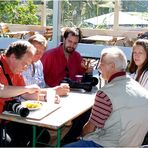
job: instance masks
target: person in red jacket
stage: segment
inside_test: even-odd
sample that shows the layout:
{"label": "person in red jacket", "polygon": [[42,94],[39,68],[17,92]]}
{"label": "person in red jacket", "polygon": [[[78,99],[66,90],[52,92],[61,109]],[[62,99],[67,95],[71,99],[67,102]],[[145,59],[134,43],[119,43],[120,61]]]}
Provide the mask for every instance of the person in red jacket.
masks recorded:
{"label": "person in red jacket", "polygon": [[48,86],[53,87],[59,85],[62,80],[66,77],[70,78],[72,80],[76,80],[76,75],[82,75],[86,72],[90,72],[92,69],[91,67],[87,67],[86,63],[84,61],[81,56],[76,50],[77,45],[80,41],[82,36],[81,30],[78,28],[67,28],[64,33],[63,38],[63,43],[62,43],[57,47],[49,50],[45,52],[41,59],[41,61],[43,65],[44,78],[46,83]]}
{"label": "person in red jacket", "polygon": [[[53,87],[59,85],[62,80],[66,77],[69,78],[74,81],[76,80],[76,75],[82,75],[87,72],[88,73],[92,71],[92,67],[87,65],[87,64],[76,50],[76,48],[82,37],[82,33],[80,29],[78,28],[67,28],[64,33],[63,36],[63,43],[62,43],[57,47],[52,49],[45,52],[41,59],[43,66],[44,77],[45,81],[48,86]],[[77,137],[79,137],[83,126],[86,122],[88,119],[90,114],[90,110],[89,110],[84,113],[72,121],[72,126],[68,133],[67,133],[61,141],[62,145],[67,143],[72,142],[77,140]]]}

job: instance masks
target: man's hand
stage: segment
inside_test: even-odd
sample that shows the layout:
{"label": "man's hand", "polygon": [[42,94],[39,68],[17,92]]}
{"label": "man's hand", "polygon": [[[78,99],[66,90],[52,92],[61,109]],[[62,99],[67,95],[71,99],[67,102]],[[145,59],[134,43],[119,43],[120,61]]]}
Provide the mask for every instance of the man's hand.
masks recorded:
{"label": "man's hand", "polygon": [[84,68],[86,73],[91,73],[93,71],[93,67],[90,60],[83,59],[81,63],[81,67]]}
{"label": "man's hand", "polygon": [[62,96],[68,95],[69,91],[70,93],[70,88],[68,84],[62,83],[62,84],[53,88],[56,92],[57,95]]}
{"label": "man's hand", "polygon": [[86,136],[85,135],[90,133],[94,131],[96,128],[94,124],[92,124],[89,120],[84,126],[82,132],[82,136]]}
{"label": "man's hand", "polygon": [[31,85],[25,86],[26,90],[26,93],[32,94],[35,93],[39,93],[41,90],[39,86],[35,84]]}

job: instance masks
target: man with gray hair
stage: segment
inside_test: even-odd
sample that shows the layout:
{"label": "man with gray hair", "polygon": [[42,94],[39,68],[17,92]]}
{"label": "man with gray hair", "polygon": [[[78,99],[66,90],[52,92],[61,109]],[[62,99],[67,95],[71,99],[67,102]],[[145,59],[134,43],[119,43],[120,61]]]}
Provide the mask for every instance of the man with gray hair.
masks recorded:
{"label": "man with gray hair", "polygon": [[107,48],[102,50],[101,56],[98,69],[100,69],[103,79],[107,81],[107,82],[96,94],[94,105],[93,105],[90,117],[87,123],[84,125],[82,135],[84,140],[80,140],[74,143],[68,144],[64,146],[67,147],[119,147],[140,147],[146,134],[148,130],[148,115],[147,117],[148,109],[148,92],[137,82],[128,76],[126,73],[127,60],[124,54],[120,49],[114,47],[112,48]]}

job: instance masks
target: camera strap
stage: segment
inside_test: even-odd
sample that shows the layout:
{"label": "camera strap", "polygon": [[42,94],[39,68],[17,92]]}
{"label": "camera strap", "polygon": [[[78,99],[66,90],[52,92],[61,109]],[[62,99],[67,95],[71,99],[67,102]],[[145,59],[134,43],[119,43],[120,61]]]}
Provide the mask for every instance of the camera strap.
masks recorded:
{"label": "camera strap", "polygon": [[[8,143],[7,138],[7,133],[6,126],[5,126],[7,122],[5,120],[1,120],[0,123],[1,124],[0,131],[0,136],[2,137],[0,141],[0,146],[4,147],[3,146],[5,147],[6,143]],[[0,65],[2,68],[4,74],[8,82],[8,84],[12,86],[13,85],[11,80],[8,74],[5,73],[4,67],[2,61],[0,61]]]}
{"label": "camera strap", "polygon": [[5,73],[4,67],[2,61],[0,61],[0,64],[2,68],[4,74],[8,82],[8,84],[12,86],[13,85],[9,75]]}

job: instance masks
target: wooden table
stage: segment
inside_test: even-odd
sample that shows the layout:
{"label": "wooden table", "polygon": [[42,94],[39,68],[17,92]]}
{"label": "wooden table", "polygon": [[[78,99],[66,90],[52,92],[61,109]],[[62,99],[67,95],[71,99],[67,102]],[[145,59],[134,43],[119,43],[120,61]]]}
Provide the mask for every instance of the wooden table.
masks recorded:
{"label": "wooden table", "polygon": [[79,90],[71,91],[68,96],[64,97],[61,98],[61,103],[60,101],[61,106],[60,108],[47,116],[40,120],[34,120],[30,119],[22,118],[19,116],[10,115],[2,114],[0,115],[0,119],[12,121],[22,123],[33,125],[33,147],[37,146],[36,145],[37,140],[36,137],[36,126],[40,126],[45,128],[52,129],[57,131],[57,142],[56,146],[59,147],[60,147],[61,135],[61,129],[67,122],[72,120],[80,115],[86,111],[91,108],[94,102],[95,96],[97,89],[97,87],[94,87],[91,92],[86,92],[82,90]]}
{"label": "wooden table", "polygon": [[29,31],[13,31],[15,32],[10,32],[4,33],[7,35],[11,38],[16,38],[25,39],[25,35],[29,34],[31,32]]}
{"label": "wooden table", "polygon": [[124,38],[126,37],[115,37],[111,36],[99,35],[93,35],[95,36],[91,36],[84,38],[83,37],[83,41],[87,42],[88,41],[102,42],[108,45],[115,45],[117,41],[122,40],[126,39]]}

